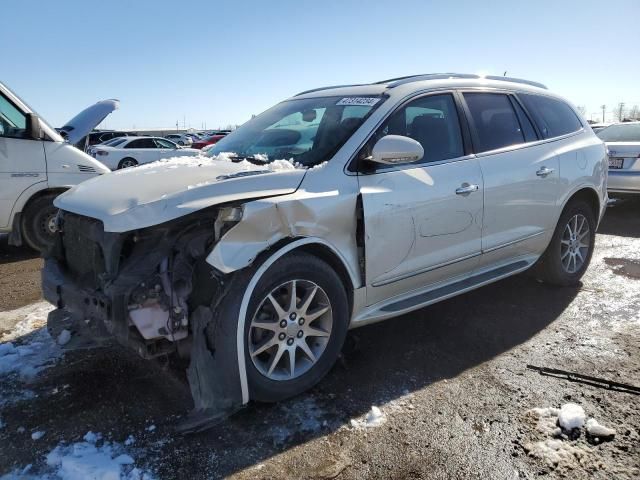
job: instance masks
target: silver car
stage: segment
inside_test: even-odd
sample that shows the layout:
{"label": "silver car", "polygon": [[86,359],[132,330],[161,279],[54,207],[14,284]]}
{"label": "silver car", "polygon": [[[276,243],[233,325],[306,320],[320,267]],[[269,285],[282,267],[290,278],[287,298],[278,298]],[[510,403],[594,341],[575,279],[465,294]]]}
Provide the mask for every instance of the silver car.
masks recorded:
{"label": "silver car", "polygon": [[257,116],[217,143],[207,156],[158,162],[89,180],[58,197],[58,242],[47,260],[43,276],[45,297],[60,308],[50,316],[50,328],[71,328],[80,336],[113,337],[148,358],[175,353],[190,358],[188,375],[198,412],[229,412],[250,400],[275,401],[301,393],[319,381],[336,361],[348,329],[395,317],[535,267],[539,277],[554,285],[576,285],[586,270],[593,252],[595,232],[606,206],[607,157],[604,145],[573,107],[538,83],[515,79],[461,74],[435,74],[406,77],[362,85],[320,88],[300,93]]}
{"label": "silver car", "polygon": [[631,194],[636,195],[640,194],[640,122],[628,122],[611,125],[597,132],[598,137],[605,142],[608,149],[609,160],[608,191],[615,195]]}

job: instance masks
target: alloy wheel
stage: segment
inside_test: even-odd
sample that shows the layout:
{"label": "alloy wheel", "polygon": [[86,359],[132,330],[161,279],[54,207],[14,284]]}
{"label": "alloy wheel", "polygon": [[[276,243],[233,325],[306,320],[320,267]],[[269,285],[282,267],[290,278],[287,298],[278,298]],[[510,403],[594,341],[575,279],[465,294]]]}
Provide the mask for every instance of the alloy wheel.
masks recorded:
{"label": "alloy wheel", "polygon": [[573,274],[580,270],[586,261],[588,256],[591,241],[589,223],[583,214],[576,214],[569,219],[564,229],[561,240],[561,260],[564,270],[568,273]]}
{"label": "alloy wheel", "polygon": [[273,289],[260,303],[249,327],[248,338],[249,354],[254,365],[261,374],[272,380],[290,380],[301,376],[314,366],[326,349],[330,337],[333,324],[333,314],[328,296],[322,288],[312,281],[298,279],[289,281]]}

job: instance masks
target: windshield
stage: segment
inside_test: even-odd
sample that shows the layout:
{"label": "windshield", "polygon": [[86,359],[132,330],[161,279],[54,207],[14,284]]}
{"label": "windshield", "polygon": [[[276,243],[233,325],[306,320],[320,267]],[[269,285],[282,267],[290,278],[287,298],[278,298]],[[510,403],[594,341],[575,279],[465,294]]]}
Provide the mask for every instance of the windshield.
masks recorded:
{"label": "windshield", "polygon": [[373,97],[329,97],[289,100],[276,105],[243,125],[223,138],[210,150],[205,154],[212,156],[227,153],[239,160],[257,160],[261,163],[267,163],[280,159],[290,160],[303,166],[309,167],[329,160],[364,121],[383,101],[382,96]]}
{"label": "windshield", "polygon": [[597,136],[602,140],[606,142],[640,142],[640,123],[620,124],[612,125],[596,132]]}

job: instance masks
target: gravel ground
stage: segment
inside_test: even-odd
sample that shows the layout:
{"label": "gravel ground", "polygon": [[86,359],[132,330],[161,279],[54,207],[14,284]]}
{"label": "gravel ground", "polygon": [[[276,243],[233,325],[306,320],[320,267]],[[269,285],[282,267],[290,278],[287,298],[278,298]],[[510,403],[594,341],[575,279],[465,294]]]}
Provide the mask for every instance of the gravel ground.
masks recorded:
{"label": "gravel ground", "polygon": [[[526,368],[527,364],[563,369],[640,386],[640,204],[631,202],[610,208],[599,231],[594,258],[580,288],[553,289],[524,274],[432,306],[403,317],[353,331],[342,358],[324,381],[306,395],[275,405],[252,404],[218,427],[200,434],[183,437],[173,433],[174,422],[192,406],[184,375],[174,364],[146,362],[117,347],[51,354],[51,366],[32,378],[0,372],[0,475],[32,464],[29,474],[48,472],[44,456],[60,443],[78,442],[90,430],[122,445],[131,434],[136,440],[126,448],[138,466],[152,472],[158,478],[396,478],[463,479],[561,478],[628,479],[640,477],[640,408],[637,395],[538,374]],[[41,353],[47,345],[44,331],[21,337],[17,322],[46,308],[43,304],[11,311],[39,297],[36,274],[41,261],[22,250],[9,250],[0,243],[0,339],[17,344],[40,339]],[[612,441],[591,437],[582,429],[560,435],[555,431],[555,417],[542,417],[531,408],[559,406],[574,402],[598,422],[617,431]],[[373,404],[380,408],[382,417],[368,426],[365,417]],[[31,433],[46,432],[34,441]]]}

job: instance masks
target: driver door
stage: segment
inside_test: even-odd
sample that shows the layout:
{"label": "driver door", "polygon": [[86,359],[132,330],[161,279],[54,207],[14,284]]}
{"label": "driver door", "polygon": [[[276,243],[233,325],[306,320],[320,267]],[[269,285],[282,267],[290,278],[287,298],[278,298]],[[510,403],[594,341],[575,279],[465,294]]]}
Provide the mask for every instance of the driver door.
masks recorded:
{"label": "driver door", "polygon": [[364,214],[367,304],[371,305],[391,297],[469,275],[477,265],[481,251],[481,233],[483,210],[483,181],[479,164],[475,156],[466,154],[462,125],[458,106],[453,93],[439,93],[413,99],[398,109],[380,128],[365,148],[364,156],[380,137],[390,134],[408,136],[420,142],[424,150],[424,159],[412,164],[398,165],[375,165],[365,160],[358,175]]}

